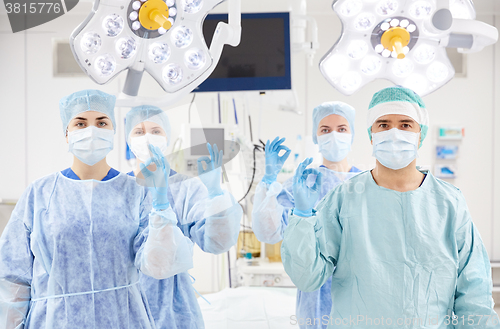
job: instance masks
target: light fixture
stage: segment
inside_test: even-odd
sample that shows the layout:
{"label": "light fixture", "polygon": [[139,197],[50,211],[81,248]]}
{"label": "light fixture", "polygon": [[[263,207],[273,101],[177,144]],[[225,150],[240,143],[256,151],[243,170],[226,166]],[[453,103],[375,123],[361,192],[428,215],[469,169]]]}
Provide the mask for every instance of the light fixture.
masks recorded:
{"label": "light fixture", "polygon": [[[241,34],[241,0],[229,0],[229,23],[219,22],[209,49],[206,43],[202,30],[204,20],[208,12],[225,0],[129,0],[123,1],[95,0],[92,11],[85,21],[71,34],[70,42],[73,53],[81,68],[98,84],[104,84],[110,81],[123,71],[129,70],[123,92],[118,99],[117,106],[135,106],[147,102],[153,105],[163,106],[173,103],[192,91],[212,73],[218,63],[225,43],[234,46],[239,45]],[[146,70],[168,94],[160,98],[146,100],[137,96],[142,75]]]}
{"label": "light fixture", "polygon": [[320,70],[329,83],[345,95],[351,95],[371,81],[382,78],[389,80],[395,84],[411,88],[423,96],[432,92],[441,87],[453,78],[455,71],[447,56],[445,47],[452,47],[463,53],[480,51],[486,46],[493,44],[498,40],[498,32],[495,27],[475,20],[476,15],[472,0],[335,0],[332,7],[341,20],[343,27],[342,34],[334,46],[323,58],[320,63]]}

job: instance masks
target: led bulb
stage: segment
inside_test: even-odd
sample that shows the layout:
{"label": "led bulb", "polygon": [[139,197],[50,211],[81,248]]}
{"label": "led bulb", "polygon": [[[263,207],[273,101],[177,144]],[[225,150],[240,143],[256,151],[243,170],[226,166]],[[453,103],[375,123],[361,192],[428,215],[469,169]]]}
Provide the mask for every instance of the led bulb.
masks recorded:
{"label": "led bulb", "polygon": [[192,30],[184,26],[183,26],[176,28],[173,32],[171,38],[176,47],[181,48],[185,48],[189,46],[192,43],[193,39],[193,35]]}
{"label": "led bulb", "polygon": [[362,2],[359,0],[349,0],[345,2],[344,2],[340,8],[340,13],[344,16],[349,17],[359,13],[362,8]]}
{"label": "led bulb", "polygon": [[106,54],[96,58],[94,64],[95,70],[102,76],[108,76],[112,74],[115,71],[116,67],[116,62],[114,58],[108,54]]}
{"label": "led bulb", "polygon": [[157,29],[158,33],[162,35],[166,33],[166,29],[165,29],[162,27],[161,27]]}
{"label": "led bulb", "polygon": [[362,72],[368,75],[372,75],[378,73],[382,65],[382,60],[378,57],[373,56],[369,56],[364,59],[363,60],[360,65],[360,68]]}
{"label": "led bulb", "polygon": [[367,43],[361,40],[358,40],[351,42],[347,50],[347,54],[352,58],[354,59],[358,59],[362,57],[367,53],[368,47]]}
{"label": "led bulb", "polygon": [[185,55],[185,62],[187,67],[193,70],[197,70],[201,68],[205,65],[206,61],[206,57],[203,51],[198,49],[192,49],[188,51],[187,51]]}
{"label": "led bulb", "polygon": [[448,67],[444,64],[440,62],[432,62],[434,63],[430,64],[427,70],[427,76],[432,82],[439,83],[445,81],[449,74],[449,70]]}
{"label": "led bulb", "polygon": [[197,13],[201,9],[203,4],[203,0],[184,0],[184,8],[185,12],[192,14]]}
{"label": "led bulb", "polygon": [[86,32],[82,37],[80,44],[82,51],[86,53],[87,54],[95,54],[100,49],[101,45],[101,40],[100,36],[96,33],[92,32]]}
{"label": "led bulb", "polygon": [[390,24],[387,22],[385,22],[381,24],[381,30],[384,31],[388,30],[390,28]]}
{"label": "led bulb", "polygon": [[412,74],[402,85],[412,90],[417,93],[417,94],[422,95],[428,90],[428,80],[421,75],[419,74]]}
{"label": "led bulb", "polygon": [[376,9],[377,13],[383,16],[392,15],[398,8],[398,1],[396,0],[384,0],[380,2],[377,5]]}
{"label": "led bulb", "polygon": [[364,13],[359,15],[356,19],[355,24],[355,28],[358,30],[362,30],[360,31],[366,30],[372,27],[375,21],[375,16],[372,14],[368,13]]}
{"label": "led bulb", "polygon": [[132,29],[135,30],[135,31],[140,29],[141,25],[142,24],[138,21],[134,21],[132,24]]}
{"label": "led bulb", "polygon": [[173,17],[177,15],[177,9],[175,7],[171,7],[170,9],[169,7],[169,16]]}
{"label": "led bulb", "polygon": [[334,54],[326,58],[322,63],[322,67],[325,74],[333,80],[343,75],[349,68],[351,62],[347,56],[338,54]]}
{"label": "led bulb", "polygon": [[137,20],[138,16],[138,15],[137,11],[133,11],[129,14],[129,18],[132,22],[133,21]]}
{"label": "led bulb", "polygon": [[436,51],[435,47],[430,46],[425,44],[416,48],[413,52],[413,58],[417,63],[422,64],[427,64],[433,61],[435,57]]}
{"label": "led bulb", "polygon": [[384,49],[384,46],[381,44],[377,44],[379,45],[375,46],[375,49],[376,53],[382,53]]}
{"label": "led bulb", "polygon": [[175,1],[173,0],[166,0],[166,3],[169,8],[175,5]]}
{"label": "led bulb", "polygon": [[134,55],[136,51],[137,48],[135,40],[132,38],[122,38],[117,41],[116,46],[116,50],[119,55],[122,59],[128,59]]}
{"label": "led bulb", "polygon": [[181,67],[176,64],[173,64],[173,63],[166,66],[163,71],[163,78],[165,82],[171,85],[175,85],[182,81],[183,76]]}
{"label": "led bulb", "polygon": [[153,43],[149,48],[148,54],[150,60],[157,64],[162,64],[166,62],[169,58],[171,53],[170,48],[167,43]]}
{"label": "led bulb", "polygon": [[124,23],[122,17],[116,14],[112,14],[107,16],[106,16],[103,21],[102,25],[107,35],[111,37],[114,37],[121,33],[122,29],[123,31]]}
{"label": "led bulb", "polygon": [[401,19],[400,25],[401,27],[406,28],[410,23],[407,19],[403,19],[402,21]]}
{"label": "led bulb", "polygon": [[171,24],[173,27],[175,20],[171,17],[169,17],[168,20]]}
{"label": "led bulb", "polygon": [[382,52],[382,56],[387,58],[390,57],[391,53],[391,51],[387,49],[384,49]]}
{"label": "led bulb", "polygon": [[347,91],[352,92],[358,89],[361,84],[362,80],[362,77],[356,72],[347,72],[341,79],[341,80],[340,84],[343,89]]}
{"label": "led bulb", "polygon": [[391,26],[393,27],[397,27],[399,25],[400,21],[397,19],[392,19],[390,23]]}
{"label": "led bulb", "polygon": [[416,31],[416,26],[417,25],[411,24],[406,28],[408,32],[412,33]]}
{"label": "led bulb", "polygon": [[432,5],[427,1],[416,1],[410,6],[409,11],[410,15],[417,19],[422,19],[427,17],[431,14],[432,10]]}
{"label": "led bulb", "polygon": [[410,59],[406,58],[404,59],[399,59],[395,60],[393,66],[392,65],[392,70],[395,76],[400,77],[405,77],[412,73],[414,66],[413,62]]}
{"label": "led bulb", "polygon": [[139,10],[141,8],[142,4],[140,1],[134,1],[132,5],[132,8],[135,10]]}

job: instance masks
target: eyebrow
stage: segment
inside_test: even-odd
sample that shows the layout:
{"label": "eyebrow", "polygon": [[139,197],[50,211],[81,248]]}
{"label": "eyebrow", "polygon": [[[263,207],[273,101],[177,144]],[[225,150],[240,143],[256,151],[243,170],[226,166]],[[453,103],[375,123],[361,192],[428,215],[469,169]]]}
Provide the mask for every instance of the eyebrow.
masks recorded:
{"label": "eyebrow", "polygon": [[374,123],[378,124],[376,123],[388,123],[392,121],[388,120],[380,119],[382,120],[378,120]]}
{"label": "eyebrow", "polygon": [[108,118],[110,117],[104,116],[96,118],[96,120],[110,119]]}
{"label": "eyebrow", "polygon": [[76,117],[72,120],[80,120],[87,121],[87,119],[82,117]]}
{"label": "eyebrow", "polygon": [[416,123],[414,120],[410,119],[403,119],[405,120],[401,120],[398,122],[403,123]]}

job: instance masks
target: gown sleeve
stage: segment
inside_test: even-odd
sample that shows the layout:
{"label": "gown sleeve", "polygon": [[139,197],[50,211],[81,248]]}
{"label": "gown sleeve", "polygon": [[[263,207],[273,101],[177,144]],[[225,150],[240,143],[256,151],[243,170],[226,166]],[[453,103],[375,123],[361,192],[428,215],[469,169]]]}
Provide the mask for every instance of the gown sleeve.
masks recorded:
{"label": "gown sleeve", "polygon": [[134,248],[136,252],[135,263],[136,267],[145,274],[159,280],[167,278],[186,271],[193,267],[193,246],[191,241],[185,236],[177,225],[177,217],[171,207],[164,210],[158,210],[152,209],[147,191],[146,196],[142,201],[140,208],[140,222],[139,231],[134,242]]}
{"label": "gown sleeve", "polygon": [[457,222],[461,224],[456,233],[456,240],[458,248],[459,265],[456,290],[455,295],[454,312],[458,317],[458,324],[454,328],[489,328],[500,329],[500,321],[494,309],[494,304],[492,296],[492,283],[490,262],[484,245],[477,229],[473,223],[464,197],[460,194],[457,204]]}
{"label": "gown sleeve", "polygon": [[325,197],[317,206],[317,210],[313,210],[313,216],[306,218],[294,215],[292,210],[289,224],[285,231],[281,252],[283,262],[285,270],[293,282],[301,291],[310,292],[320,289],[333,274],[339,256],[342,233],[342,227],[339,217],[341,200],[337,187]]}
{"label": "gown sleeve", "polygon": [[18,202],[5,229],[0,238],[0,327],[7,329],[20,329],[24,328],[31,297],[31,287],[34,257],[30,248],[30,237],[34,214],[34,209],[35,205],[33,193],[33,186],[30,185]]}
{"label": "gown sleeve", "polygon": [[237,243],[243,211],[240,205],[228,191],[223,190],[223,194],[209,200],[207,188],[197,179],[190,179],[183,183],[191,185],[182,190],[185,193],[181,196],[186,200],[182,207],[182,211],[177,211],[178,216],[182,216],[181,222],[184,223],[183,228],[184,234],[194,242],[205,252],[215,254],[220,254],[226,252]]}
{"label": "gown sleeve", "polygon": [[260,182],[256,189],[252,213],[252,228],[258,240],[269,244],[273,244],[277,243],[283,239],[283,235],[288,222],[288,214],[290,209],[294,207],[294,202],[291,191],[287,189],[283,189],[281,183],[275,182],[269,185],[264,182]]}

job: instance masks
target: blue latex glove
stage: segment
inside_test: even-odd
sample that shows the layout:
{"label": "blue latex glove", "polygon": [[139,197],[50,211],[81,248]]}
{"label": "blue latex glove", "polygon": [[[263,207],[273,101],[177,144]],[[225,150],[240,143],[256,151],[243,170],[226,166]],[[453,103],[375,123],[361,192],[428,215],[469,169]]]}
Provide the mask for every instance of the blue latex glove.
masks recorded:
{"label": "blue latex glove", "polygon": [[[319,198],[321,190],[321,183],[322,173],[314,168],[305,169],[313,162],[313,158],[308,158],[299,164],[293,179],[293,194],[295,202],[295,208],[293,212],[296,215],[303,217],[311,217],[313,213],[312,210]],[[312,186],[307,186],[306,183],[309,175],[316,175],[316,180]]]}
{"label": "blue latex glove", "polygon": [[[140,169],[145,181],[146,185],[152,193],[153,201],[153,209],[160,210],[168,209],[170,205],[168,198],[168,179],[170,172],[170,165],[160,149],[150,144],[149,147],[152,157],[145,162],[140,164]],[[151,172],[147,167],[154,163],[156,166],[156,170]]]}
{"label": "blue latex glove", "polygon": [[[197,160],[198,170],[198,174],[200,178],[203,183],[207,188],[210,200],[211,199],[224,193],[221,187],[221,169],[223,158],[223,151],[218,151],[217,145],[215,143],[212,150],[210,143],[207,143],[207,147],[210,155],[210,157],[205,156],[201,157]],[[202,166],[204,161],[206,165],[206,169]]]}
{"label": "blue latex glove", "polygon": [[[262,180],[264,183],[271,184],[276,181],[278,173],[280,172],[284,164],[288,158],[291,152],[289,148],[281,144],[285,141],[285,138],[279,139],[281,138],[277,137],[271,142],[268,140],[266,144],[265,151],[266,172]],[[286,151],[281,157],[279,154],[282,149]]]}

